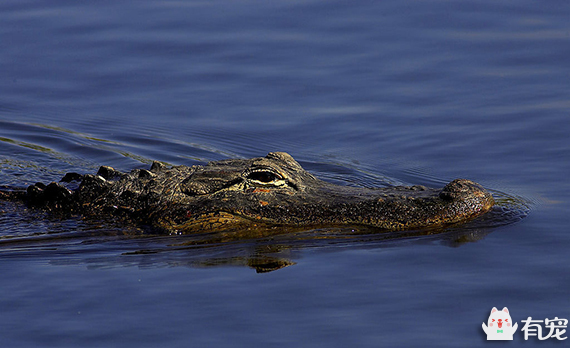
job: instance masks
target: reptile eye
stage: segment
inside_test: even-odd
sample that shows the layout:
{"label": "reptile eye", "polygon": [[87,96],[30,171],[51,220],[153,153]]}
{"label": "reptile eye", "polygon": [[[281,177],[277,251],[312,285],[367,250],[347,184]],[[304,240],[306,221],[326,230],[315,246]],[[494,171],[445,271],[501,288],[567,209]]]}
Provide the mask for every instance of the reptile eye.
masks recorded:
{"label": "reptile eye", "polygon": [[254,171],[247,176],[248,179],[258,181],[264,183],[269,183],[278,180],[283,179],[278,174],[268,171]]}

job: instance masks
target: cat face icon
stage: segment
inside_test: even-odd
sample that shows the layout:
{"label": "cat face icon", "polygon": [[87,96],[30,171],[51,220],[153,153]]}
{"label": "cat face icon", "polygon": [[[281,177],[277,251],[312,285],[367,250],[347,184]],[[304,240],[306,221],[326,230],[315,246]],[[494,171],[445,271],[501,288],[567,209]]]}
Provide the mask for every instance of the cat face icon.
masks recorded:
{"label": "cat face icon", "polygon": [[488,319],[488,326],[483,323],[482,325],[483,329],[487,335],[487,340],[513,340],[513,335],[516,331],[518,327],[518,323],[513,324],[507,307],[505,307],[500,311],[494,306]]}

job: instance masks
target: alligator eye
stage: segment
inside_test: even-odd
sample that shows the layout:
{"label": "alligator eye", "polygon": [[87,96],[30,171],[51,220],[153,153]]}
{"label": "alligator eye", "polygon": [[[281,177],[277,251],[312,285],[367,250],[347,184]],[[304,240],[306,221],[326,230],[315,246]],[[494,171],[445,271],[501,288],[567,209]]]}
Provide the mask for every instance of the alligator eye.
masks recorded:
{"label": "alligator eye", "polygon": [[279,175],[275,173],[267,171],[254,171],[247,176],[248,179],[261,182],[264,183],[269,183],[278,180],[282,179],[283,178]]}
{"label": "alligator eye", "polygon": [[248,181],[250,185],[257,186],[263,186],[280,187],[282,188],[290,185],[287,179],[281,174],[275,170],[269,167],[258,167],[254,168],[251,168],[242,173],[242,177],[243,177]]}

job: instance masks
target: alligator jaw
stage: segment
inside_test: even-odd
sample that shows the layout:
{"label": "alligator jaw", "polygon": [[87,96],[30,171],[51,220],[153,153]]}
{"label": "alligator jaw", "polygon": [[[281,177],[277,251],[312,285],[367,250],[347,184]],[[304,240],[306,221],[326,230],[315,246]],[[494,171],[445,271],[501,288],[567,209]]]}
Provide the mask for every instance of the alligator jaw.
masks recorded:
{"label": "alligator jaw", "polygon": [[243,229],[251,227],[257,227],[259,228],[268,227],[267,225],[261,222],[256,224],[253,220],[229,213],[221,211],[219,212],[207,213],[193,218],[190,216],[186,222],[179,224],[174,223],[171,221],[163,221],[159,224],[162,229],[175,232],[176,233],[185,233],[183,234],[211,231],[235,229]]}
{"label": "alligator jaw", "polygon": [[[278,210],[281,214],[266,214],[270,221],[276,221],[283,225],[332,226],[367,226],[390,231],[439,227],[468,221],[489,211],[494,204],[492,195],[475,182],[463,179],[456,179],[440,190],[419,186],[372,189],[339,186],[326,183],[314,192],[305,192],[302,205],[286,205],[289,197],[282,197],[277,200],[281,206],[287,208]],[[268,207],[272,204],[271,196],[265,195]],[[270,210],[265,207],[256,214],[261,215]]]}
{"label": "alligator jaw", "polygon": [[[250,203],[249,209],[240,199],[234,201],[221,198],[218,203],[226,202],[222,210],[216,210],[214,206],[207,213],[195,214],[188,213],[193,209],[185,206],[178,209],[180,215],[187,214],[186,218],[176,224],[172,221],[165,221],[160,225],[163,229],[185,233],[224,230],[260,230],[281,227],[289,230],[331,227],[365,226],[389,231],[434,228],[468,221],[490,210],[494,203],[493,197],[477,183],[463,179],[456,179],[440,190],[417,186],[380,189],[368,189],[333,185],[320,181],[321,187],[313,191],[309,190],[303,193],[300,200],[295,194],[280,192],[283,190],[258,189],[249,192],[246,201]],[[233,195],[233,191],[226,194]]]}

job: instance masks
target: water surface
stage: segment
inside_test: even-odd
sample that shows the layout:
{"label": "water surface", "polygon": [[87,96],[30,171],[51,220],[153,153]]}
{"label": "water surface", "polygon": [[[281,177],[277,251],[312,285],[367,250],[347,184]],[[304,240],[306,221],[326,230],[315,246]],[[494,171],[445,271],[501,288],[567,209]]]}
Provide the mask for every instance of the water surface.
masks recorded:
{"label": "water surface", "polygon": [[[174,165],[202,164],[214,160],[263,156],[272,151],[288,151],[308,170],[323,179],[340,184],[367,187],[416,184],[439,187],[460,176],[479,182],[492,191],[500,203],[494,215],[481,223],[447,230],[440,234],[354,234],[350,231],[307,231],[295,236],[240,240],[215,245],[200,243],[191,236],[139,236],[128,227],[73,219],[61,221],[7,202],[0,205],[0,309],[0,343],[12,347],[47,346],[61,347],[248,346],[263,344],[277,347],[488,346],[481,328],[492,307],[508,307],[520,330],[522,318],[570,318],[568,236],[570,151],[568,111],[570,107],[570,8],[565,2],[495,1],[216,1],[110,1],[81,3],[65,1],[5,1],[0,4],[0,67],[0,185],[14,187],[59,180],[66,171],[93,173],[102,164],[124,171],[148,167],[153,159]],[[530,339],[525,345],[549,346],[559,341]],[[270,272],[269,265],[287,266]],[[514,340],[525,341],[519,331]]]}

